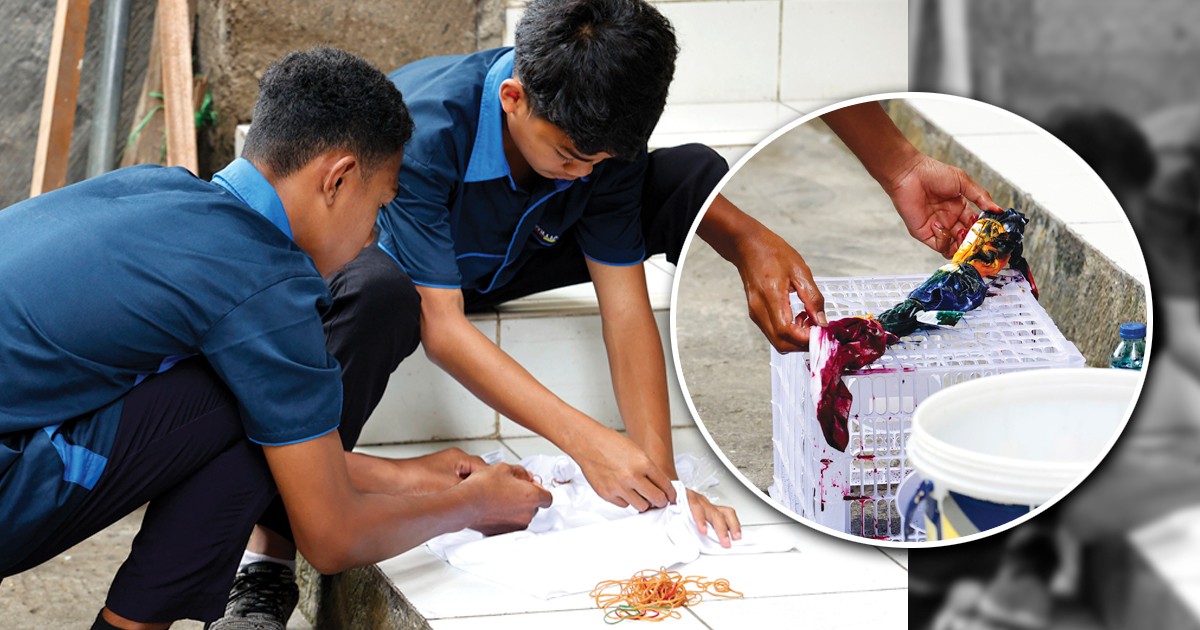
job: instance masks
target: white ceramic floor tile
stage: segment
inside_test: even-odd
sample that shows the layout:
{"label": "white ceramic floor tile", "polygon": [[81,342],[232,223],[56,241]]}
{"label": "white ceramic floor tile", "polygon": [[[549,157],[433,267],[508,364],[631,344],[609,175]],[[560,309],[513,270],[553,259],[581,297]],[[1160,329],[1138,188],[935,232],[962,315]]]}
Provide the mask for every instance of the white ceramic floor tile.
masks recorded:
{"label": "white ceramic floor tile", "polygon": [[380,563],[379,567],[426,620],[453,617],[465,617],[562,610],[588,610],[594,603],[585,593],[545,600],[457,569],[442,561],[424,548],[420,547]]}
{"label": "white ceramic floor tile", "polygon": [[493,439],[475,439],[473,440],[458,440],[401,444],[375,445],[363,445],[356,447],[355,451],[375,456],[393,458],[413,458],[451,448],[458,448],[471,455],[481,455],[502,449],[505,453],[505,462],[514,463],[518,457],[500,441]]}
{"label": "white ceramic floor tile", "polygon": [[732,1],[707,0],[692,2],[662,2],[656,6],[674,26],[680,50],[669,98],[672,103],[683,103],[775,100],[777,96],[777,80],[779,63],[780,19],[779,0],[744,0]]}
{"label": "white ceramic floor tile", "polygon": [[879,548],[881,552],[888,556],[907,570],[909,567],[909,553],[907,549],[883,548]]}
{"label": "white ceramic floor tile", "polygon": [[799,551],[750,555],[704,556],[687,565],[685,573],[728,578],[734,588],[745,593],[747,598],[760,598],[793,595],[907,588],[908,572],[871,546],[846,541],[817,532],[804,525],[794,523],[786,525],[758,525],[745,528],[745,536],[784,537],[795,540]]}
{"label": "white ceramic floor tile", "polygon": [[[388,386],[378,406],[365,426],[359,444],[369,444],[488,437],[495,435],[497,428],[497,414],[474,396],[449,375],[429,361],[420,346],[413,355],[404,360],[390,378]],[[487,319],[473,319],[472,323],[489,337],[496,340],[498,324],[495,318]]]}
{"label": "white ceramic floor tile", "polygon": [[1148,274],[1144,258],[1129,224],[1125,222],[1111,222],[1107,223],[1073,224],[1069,227],[1100,252],[1106,256],[1144,285],[1148,284]]}
{"label": "white ceramic floor tile", "polygon": [[785,105],[803,115],[815,112],[842,99],[839,98],[825,98],[823,99],[801,100],[789,100],[785,102]]}
{"label": "white ceramic floor tile", "polygon": [[[546,318],[505,318],[501,319],[500,346],[544,385],[570,405],[608,426],[619,428],[623,426],[613,392],[599,315]],[[693,424],[670,360],[669,334],[669,311],[654,311],[663,349],[672,424]],[[534,433],[502,416],[499,433],[503,437],[529,436]]]}
{"label": "white ceramic floor tile", "polygon": [[[904,91],[908,85],[908,18],[907,0],[784,0],[780,80],[780,100],[785,102],[801,100],[838,99],[883,92]],[[732,56],[731,61],[741,62],[740,58]]]}
{"label": "white ceramic floor tile", "polygon": [[799,628],[851,630],[881,630],[907,627],[908,613],[908,593],[904,588],[851,594],[830,594],[780,597],[767,599],[708,600],[690,609],[712,630],[744,630],[748,628]]}
{"label": "white ceramic floor tile", "polygon": [[[467,618],[440,619],[429,622],[433,630],[551,630],[599,628],[612,628],[604,620],[602,612],[598,609],[586,610],[553,612]],[[685,610],[679,619],[663,622],[672,630],[703,630],[707,628],[694,615]]]}
{"label": "white ceramic floor tile", "polygon": [[668,105],[658,125],[649,140],[651,148],[667,147],[692,142],[698,142],[713,147],[744,145],[749,146],[756,144],[784,125],[798,118],[800,114],[792,108],[775,100],[757,102],[729,103],[689,103]]}
{"label": "white ceramic floor tile", "polygon": [[956,101],[934,98],[906,98],[905,100],[919,110],[924,117],[948,133],[955,136],[966,135],[1025,133],[1034,132],[1034,125],[1012,114],[985,104],[966,101]]}

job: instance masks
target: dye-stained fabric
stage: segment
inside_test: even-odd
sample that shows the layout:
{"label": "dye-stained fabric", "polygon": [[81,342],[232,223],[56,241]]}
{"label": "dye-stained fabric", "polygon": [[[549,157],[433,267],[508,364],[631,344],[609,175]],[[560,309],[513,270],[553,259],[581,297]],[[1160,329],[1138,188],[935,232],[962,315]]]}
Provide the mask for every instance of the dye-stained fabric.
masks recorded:
{"label": "dye-stained fabric", "polygon": [[842,382],[842,375],[864,368],[883,356],[887,347],[919,329],[956,325],[966,312],[979,307],[987,296],[989,278],[1009,266],[1021,272],[1027,278],[1036,299],[1037,290],[1027,262],[1023,257],[1023,232],[1028,221],[1023,214],[1011,208],[1003,212],[982,214],[977,220],[949,263],[939,268],[925,281],[909,293],[905,300],[875,317],[854,317],[835,320],[824,329],[814,329],[820,356],[812,357],[812,370],[820,385],[816,415],[829,446],[844,452],[849,442],[848,416],[853,399],[848,387]]}
{"label": "dye-stained fabric", "polygon": [[818,346],[825,350],[821,355],[813,358],[813,370],[820,378],[821,395],[817,405],[817,417],[826,441],[840,451],[845,451],[849,440],[847,421],[853,398],[851,392],[841,378],[843,374],[866,367],[883,356],[888,346],[900,338],[886,330],[878,319],[851,317],[831,321],[827,327],[815,329],[815,333],[824,337],[824,342]]}

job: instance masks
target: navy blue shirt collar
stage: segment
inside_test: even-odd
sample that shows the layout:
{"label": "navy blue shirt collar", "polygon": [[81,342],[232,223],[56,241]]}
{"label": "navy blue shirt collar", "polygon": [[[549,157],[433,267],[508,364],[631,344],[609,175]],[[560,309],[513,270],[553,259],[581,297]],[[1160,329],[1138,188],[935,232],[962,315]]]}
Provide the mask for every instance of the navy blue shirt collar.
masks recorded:
{"label": "navy blue shirt collar", "polygon": [[273,187],[251,162],[240,157],[213,176],[213,182],[223,187],[248,206],[265,217],[290,239],[294,240],[289,220],[281,200]]}
{"label": "navy blue shirt collar", "polygon": [[[514,59],[514,52],[510,50],[494,60],[489,68],[484,80],[476,133],[469,162],[464,177],[464,183],[482,182],[507,177],[511,189],[517,190],[517,186],[511,175],[510,168],[504,151],[502,118],[503,114],[501,106],[499,89],[504,80],[513,77]],[[553,180],[554,191],[560,191],[570,186],[572,180]],[[582,177],[582,181],[588,181],[588,177]]]}

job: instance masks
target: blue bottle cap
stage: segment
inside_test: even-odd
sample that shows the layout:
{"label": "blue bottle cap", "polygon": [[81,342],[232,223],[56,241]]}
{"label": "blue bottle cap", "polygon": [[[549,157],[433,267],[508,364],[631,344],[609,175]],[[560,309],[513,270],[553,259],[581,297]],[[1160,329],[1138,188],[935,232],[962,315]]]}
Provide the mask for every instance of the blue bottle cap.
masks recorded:
{"label": "blue bottle cap", "polygon": [[1119,329],[1121,339],[1137,339],[1144,338],[1146,334],[1146,328],[1145,324],[1136,322],[1129,322],[1120,324]]}

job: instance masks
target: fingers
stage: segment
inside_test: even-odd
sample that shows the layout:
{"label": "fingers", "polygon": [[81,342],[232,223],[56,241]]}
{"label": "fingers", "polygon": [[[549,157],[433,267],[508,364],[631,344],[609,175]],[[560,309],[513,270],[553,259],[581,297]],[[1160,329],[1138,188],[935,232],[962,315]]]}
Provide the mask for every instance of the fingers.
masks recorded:
{"label": "fingers", "polygon": [[521,466],[511,466],[507,464],[501,463],[497,466],[507,466],[512,470],[508,471],[514,476],[525,481],[533,482],[534,480],[533,475],[528,470]]}
{"label": "fingers", "polygon": [[729,548],[734,540],[741,540],[741,526],[735,511],[731,508],[724,506],[715,506],[705,497],[693,491],[689,491],[689,495],[692,514],[698,530],[701,535],[707,535],[707,531],[710,524],[722,547]]}
{"label": "fingers", "polygon": [[656,488],[662,491],[668,503],[675,503],[677,498],[675,487],[669,477],[660,469],[656,466],[652,465],[652,469],[647,476]]}
{"label": "fingers", "polygon": [[829,324],[825,312],[825,301],[823,296],[814,281],[809,270],[806,268],[793,270],[792,287],[804,305],[809,317],[817,326],[824,327]]}
{"label": "fingers", "polygon": [[936,220],[931,224],[932,234],[925,242],[930,248],[939,253],[945,258],[950,258],[953,254],[956,248],[954,247],[953,236],[949,229],[942,225],[943,224]]}
{"label": "fingers", "polygon": [[960,169],[959,174],[960,191],[964,197],[972,202],[982,211],[995,213],[1002,212],[1004,209],[994,202],[987,191],[977,183],[964,171]]}

